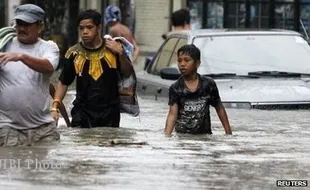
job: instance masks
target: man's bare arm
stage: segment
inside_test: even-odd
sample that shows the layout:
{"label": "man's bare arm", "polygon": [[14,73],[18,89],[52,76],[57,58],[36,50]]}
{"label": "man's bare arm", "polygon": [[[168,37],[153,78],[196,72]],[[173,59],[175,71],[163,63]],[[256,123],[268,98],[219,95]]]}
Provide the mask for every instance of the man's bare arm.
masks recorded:
{"label": "man's bare arm", "polygon": [[178,112],[178,106],[176,103],[170,106],[168,115],[166,121],[165,131],[164,131],[166,136],[170,136],[174,129],[177,118]]}
{"label": "man's bare arm", "polygon": [[0,53],[0,64],[5,64],[10,61],[20,61],[22,62],[30,68],[38,72],[43,73],[50,73],[54,71],[54,68],[48,59],[35,57],[26,54],[20,53]]}
{"label": "man's bare arm", "polygon": [[54,70],[53,66],[52,65],[49,61],[48,59],[40,58],[33,57],[25,54],[22,54],[21,58],[20,60],[29,67],[34,70],[38,72],[45,73],[53,72]]}
{"label": "man's bare arm", "polygon": [[218,103],[220,104],[216,107],[217,114],[225,130],[225,133],[228,134],[232,134],[232,132],[229,122],[226,111],[222,103]]}
{"label": "man's bare arm", "polygon": [[114,27],[110,28],[109,34],[112,38],[117,37],[121,37],[122,36],[120,31],[116,28],[112,28]]}
{"label": "man's bare arm", "polygon": [[133,63],[136,63],[138,57],[140,52],[140,50],[137,44],[135,39],[133,39],[134,52],[133,53]]}

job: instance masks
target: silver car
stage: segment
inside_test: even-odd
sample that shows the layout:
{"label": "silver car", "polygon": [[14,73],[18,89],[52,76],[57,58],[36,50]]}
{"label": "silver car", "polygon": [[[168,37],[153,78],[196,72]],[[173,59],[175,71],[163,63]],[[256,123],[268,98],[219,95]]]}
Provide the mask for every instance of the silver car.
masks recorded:
{"label": "silver car", "polygon": [[201,64],[198,70],[200,74],[212,77],[217,84],[222,101],[226,107],[231,108],[285,109],[310,109],[310,47],[307,40],[299,33],[294,31],[282,30],[251,31],[221,30],[215,30],[203,29],[200,30],[181,32],[171,34],[164,42],[150,63],[145,70],[137,73],[138,84],[137,89],[141,95],[151,95],[157,97],[168,97],[168,90],[170,85],[175,82],[180,75],[177,65],[177,50],[182,46],[186,44],[195,44],[201,51]]}

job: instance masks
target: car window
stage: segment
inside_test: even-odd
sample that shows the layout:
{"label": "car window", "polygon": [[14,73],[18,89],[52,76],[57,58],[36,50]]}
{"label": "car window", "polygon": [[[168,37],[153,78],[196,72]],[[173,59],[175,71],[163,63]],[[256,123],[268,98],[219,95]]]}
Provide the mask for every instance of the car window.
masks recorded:
{"label": "car window", "polygon": [[169,64],[170,59],[174,51],[174,49],[179,39],[180,38],[171,38],[167,40],[158,53],[156,57],[156,58],[153,63],[152,70],[151,72],[154,74],[159,74],[160,70],[168,66]]}
{"label": "car window", "polygon": [[203,36],[195,38],[193,43],[201,50],[201,64],[198,70],[198,72],[202,74],[215,73],[235,73],[241,75],[246,75],[250,72],[261,71],[276,71],[287,72],[310,73],[310,68],[309,64],[310,56],[310,47],[307,41],[301,36],[288,34],[284,35],[274,34],[241,34],[243,35],[211,36]]}
{"label": "car window", "polygon": [[170,67],[177,67],[177,53],[178,49],[187,44],[187,40],[182,38],[178,41],[178,42],[174,50],[170,61],[169,64]]}

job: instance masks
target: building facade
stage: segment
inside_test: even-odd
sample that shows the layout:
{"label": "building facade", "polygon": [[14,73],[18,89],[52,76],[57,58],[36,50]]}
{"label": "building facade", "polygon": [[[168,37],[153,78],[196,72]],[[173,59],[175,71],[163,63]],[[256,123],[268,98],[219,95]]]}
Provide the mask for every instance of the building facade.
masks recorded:
{"label": "building facade", "polygon": [[[62,36],[66,42],[64,49],[78,41],[77,27],[75,22],[78,12],[89,8],[95,9],[104,15],[104,9],[109,5],[115,5],[119,6],[122,12],[123,21],[134,33],[142,52],[156,51],[159,47],[163,40],[161,36],[172,29],[170,21],[170,16],[173,11],[182,8],[189,8],[191,16],[191,24],[193,29],[206,28],[259,28],[266,29],[270,28],[289,29],[297,31],[305,34],[305,31],[310,34],[310,0],[68,0],[1,0],[0,5],[5,11],[0,13],[0,27],[12,24],[11,20],[15,7],[22,2],[29,2],[40,3],[46,7],[46,12],[51,15],[63,12],[61,23],[54,23],[57,27],[50,27],[50,31],[51,35],[55,35]],[[103,20],[102,23],[104,27],[103,33],[107,33],[108,29]],[[51,1],[53,5],[57,5],[56,9],[48,9]],[[61,29],[55,33],[54,29]],[[53,22],[48,25],[52,26]]]}
{"label": "building facade", "polygon": [[198,28],[258,28],[267,29],[271,28],[288,29],[304,33],[304,27],[307,32],[310,28],[310,0],[207,0],[209,1],[201,0],[187,0],[187,6],[190,10],[193,16],[195,24]]}
{"label": "building facade", "polygon": [[[246,28],[255,29],[268,29],[273,28],[294,30],[306,35],[310,35],[310,0],[130,0],[134,4],[135,18],[135,35],[143,50],[148,51],[156,51],[162,42],[161,36],[162,34],[171,30],[170,16],[173,11],[182,8],[186,8],[190,10],[191,18],[191,24],[193,29],[206,28],[227,28],[242,29]],[[114,0],[113,2],[118,5],[121,0]]]}

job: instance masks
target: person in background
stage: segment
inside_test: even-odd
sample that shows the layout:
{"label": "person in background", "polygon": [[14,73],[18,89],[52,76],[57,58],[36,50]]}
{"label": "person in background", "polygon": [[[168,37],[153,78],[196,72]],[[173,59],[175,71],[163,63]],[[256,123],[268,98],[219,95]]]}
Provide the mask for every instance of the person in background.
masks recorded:
{"label": "person in background", "polygon": [[167,33],[162,35],[162,38],[165,39],[172,33],[175,32],[190,30],[191,29],[190,20],[190,14],[189,10],[185,9],[180,9],[172,13],[171,18],[171,23],[173,27],[173,31]]}
{"label": "person in background", "polygon": [[225,130],[226,134],[232,134],[228,118],[224,107],[221,101],[216,83],[212,78],[202,76],[196,72],[200,64],[200,51],[196,46],[191,44],[192,45],[185,45],[180,48],[177,53],[178,59],[178,66],[182,76],[173,84],[169,87],[169,103],[170,107],[166,122],[165,135],[170,136],[175,127],[176,132],[180,133],[203,134],[212,134],[209,107],[211,104],[215,108],[219,118]]}
{"label": "person in background", "polygon": [[189,30],[191,29],[190,20],[190,14],[188,10],[186,9],[181,9],[172,13],[171,18],[171,22],[174,28],[174,31],[178,31]]}
{"label": "person in background", "polygon": [[[118,82],[119,82],[119,74],[126,77],[130,76],[134,71],[133,67],[129,59],[126,55],[122,46],[117,42],[111,39],[103,39],[100,35],[102,29],[101,22],[101,14],[94,10],[87,10],[80,13],[78,17],[78,23],[79,33],[82,41],[73,46],[67,51],[65,56],[66,60],[57,85],[53,103],[53,110],[58,110],[60,104],[63,100],[69,86],[76,78],[76,98],[73,103],[73,107],[71,111],[72,120],[71,127],[91,128],[94,127],[119,127],[120,119],[120,98]],[[58,111],[52,113],[54,119],[58,121]]]}
{"label": "person in background", "polygon": [[136,63],[137,59],[139,55],[139,48],[133,34],[132,33],[129,28],[121,23],[121,13],[120,9],[117,6],[111,5],[105,9],[105,22],[109,27],[109,34],[112,38],[117,37],[123,37],[126,39],[133,45],[132,60],[133,63]]}
{"label": "person in background", "polygon": [[16,23],[16,28],[17,38],[13,38],[11,42],[7,44],[5,52],[0,53],[0,137],[0,146],[7,146],[30,145],[35,142],[43,140],[59,140],[60,136],[57,130],[56,122],[52,119],[51,112],[54,109],[50,109],[51,100],[49,92],[50,82],[50,77],[57,68],[59,60],[59,49],[56,43],[50,41],[46,41],[40,38],[41,33],[44,27],[44,21],[45,12],[38,6],[31,4],[27,4],[17,7],[14,13],[14,19]]}

